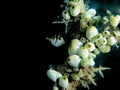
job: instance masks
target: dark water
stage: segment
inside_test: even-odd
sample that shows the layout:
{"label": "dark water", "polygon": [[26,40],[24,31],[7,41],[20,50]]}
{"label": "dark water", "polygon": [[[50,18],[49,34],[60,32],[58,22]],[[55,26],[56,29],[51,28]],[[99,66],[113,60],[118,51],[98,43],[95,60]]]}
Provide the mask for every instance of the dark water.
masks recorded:
{"label": "dark water", "polygon": [[[50,36],[57,34],[62,34],[64,31],[62,27],[64,26],[54,25],[52,25],[51,22],[55,21],[61,10],[59,6],[60,6],[61,0],[48,0],[45,2],[46,8],[39,6],[33,5],[32,15],[34,13],[32,20],[34,22],[33,24],[34,28],[32,35],[33,33],[33,36],[31,44],[31,56],[30,64],[28,68],[29,74],[25,77],[28,78],[26,82],[27,85],[25,86],[28,88],[32,88],[32,90],[50,90],[53,84],[51,80],[50,81],[46,75],[46,72],[50,64],[52,64],[56,67],[57,65],[62,64],[67,57],[67,45],[63,45],[62,47],[58,48],[56,48],[49,43],[51,42],[46,41],[45,38],[46,36]],[[105,71],[104,74],[104,78],[101,78],[97,80],[97,86],[91,86],[90,90],[120,90],[120,83],[119,85],[120,77],[120,49],[119,49],[113,48],[110,53],[105,54],[98,56],[97,60],[99,60],[98,63],[100,63],[104,66],[110,67],[112,69],[109,71]],[[116,13],[118,8],[120,9],[120,1],[118,0],[91,0],[92,3],[89,5],[94,8],[95,8],[100,11],[98,12],[100,13],[104,12],[105,9],[109,9],[110,10],[114,13]],[[82,89],[85,90],[87,89]],[[45,89],[42,89],[43,88]]]}

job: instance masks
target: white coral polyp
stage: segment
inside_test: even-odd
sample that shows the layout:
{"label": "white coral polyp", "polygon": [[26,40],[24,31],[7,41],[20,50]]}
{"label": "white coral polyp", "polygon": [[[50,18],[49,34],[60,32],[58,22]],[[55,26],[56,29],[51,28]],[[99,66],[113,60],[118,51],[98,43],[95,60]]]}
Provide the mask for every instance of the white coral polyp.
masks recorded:
{"label": "white coral polyp", "polygon": [[91,58],[92,59],[88,58],[84,58],[83,60],[82,58],[80,65],[83,67],[90,66],[94,66],[95,65],[95,61]]}
{"label": "white coral polyp", "polygon": [[75,67],[79,67],[79,62],[80,64],[81,58],[77,55],[72,55],[67,58],[67,62],[70,66]]}
{"label": "white coral polyp", "polygon": [[70,16],[67,10],[64,10],[62,13],[63,18],[66,20],[70,20]]}
{"label": "white coral polyp", "polygon": [[120,22],[120,15],[116,15],[117,20],[118,18],[119,24]]}
{"label": "white coral polyp", "polygon": [[89,62],[89,66],[94,66],[95,64],[95,62],[92,58]]}
{"label": "white coral polyp", "polygon": [[97,11],[93,9],[89,9],[89,10],[84,13],[83,13],[81,17],[88,21],[91,20],[92,17],[95,16],[96,12]]}
{"label": "white coral polyp", "polygon": [[53,90],[58,90],[60,89],[56,86],[53,86]]}
{"label": "white coral polyp", "polygon": [[81,15],[82,19],[85,19],[87,21],[91,20],[91,14],[90,16],[88,12],[86,12]]}
{"label": "white coral polyp", "polygon": [[96,58],[96,54],[92,53],[89,53],[89,54],[88,58],[91,59],[92,59]]}
{"label": "white coral polyp", "polygon": [[108,37],[110,35],[110,31],[106,30],[107,31],[103,31],[102,35],[104,36],[102,37]]}
{"label": "white coral polyp", "polygon": [[94,9],[90,9],[87,11],[91,17],[95,16],[96,14],[96,10]]}
{"label": "white coral polyp", "polygon": [[81,60],[80,65],[83,67],[89,66],[89,59],[87,58],[85,58]]}
{"label": "white coral polyp", "polygon": [[89,50],[87,51],[92,52],[95,48],[95,47],[94,43],[90,42],[89,42],[85,44],[85,47]]}
{"label": "white coral polyp", "polygon": [[78,55],[83,58],[87,58],[89,56],[89,52],[87,48],[82,46],[78,49]]}
{"label": "white coral polyp", "polygon": [[75,17],[75,16],[79,15],[80,11],[80,8],[78,4],[73,4],[75,5],[71,5],[70,8],[70,12],[71,16]]}
{"label": "white coral polyp", "polygon": [[66,76],[62,76],[59,80],[59,85],[64,88],[67,88],[68,86],[68,82],[69,84],[68,79],[68,77]]}
{"label": "white coral polyp", "polygon": [[100,44],[101,45],[106,45],[107,43],[107,39],[106,38],[102,38],[98,41]]}
{"label": "white coral polyp", "polygon": [[77,54],[77,51],[80,46],[84,44],[81,42],[79,41],[81,40],[76,39],[72,39],[70,44],[68,48],[68,53],[69,55],[73,55]]}
{"label": "white coral polyp", "polygon": [[54,69],[50,69],[48,70],[47,71],[47,75],[49,78],[50,79],[55,82],[57,82],[55,81],[63,75],[57,71],[53,70]]}
{"label": "white coral polyp", "polygon": [[92,38],[99,33],[98,32],[98,31],[96,27],[94,26],[89,26],[86,31],[86,36],[90,41],[91,39]]}
{"label": "white coral polyp", "polygon": [[120,16],[110,16],[110,23],[113,27],[117,27],[117,26],[120,22]]}
{"label": "white coral polyp", "polygon": [[98,47],[100,51],[100,52],[105,53],[111,52],[110,51],[110,46],[106,45],[108,46],[104,45],[99,47]]}
{"label": "white coral polyp", "polygon": [[117,42],[116,38],[113,36],[112,36],[108,38],[108,44],[111,45],[111,46],[116,44]]}
{"label": "white coral polyp", "polygon": [[93,52],[95,55],[99,55],[100,53],[99,49],[95,48]]}

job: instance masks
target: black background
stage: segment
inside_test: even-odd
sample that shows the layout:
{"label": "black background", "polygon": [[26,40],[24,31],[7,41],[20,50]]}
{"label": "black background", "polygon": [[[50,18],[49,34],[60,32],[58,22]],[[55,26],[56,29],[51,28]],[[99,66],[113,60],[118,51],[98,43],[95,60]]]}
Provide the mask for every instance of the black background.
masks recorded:
{"label": "black background", "polygon": [[[57,17],[60,13],[61,12],[60,5],[62,1],[60,0],[45,0],[47,1],[31,2],[25,4],[27,4],[25,9],[24,12],[27,13],[24,17],[26,22],[23,23],[29,28],[25,28],[28,30],[27,37],[24,43],[28,43],[23,47],[26,48],[24,52],[24,56],[26,56],[25,61],[25,68],[22,73],[22,82],[19,87],[21,87],[25,86],[24,88],[28,89],[37,90],[50,90],[53,84],[51,80],[47,77],[46,72],[49,66],[49,65],[53,64],[56,68],[57,65],[62,64],[67,57],[67,45],[63,45],[62,47],[57,48],[51,45],[51,43],[45,39],[46,36],[50,37],[56,35],[64,33],[63,27],[58,25],[53,25],[52,22],[58,19],[57,18]],[[97,86],[91,86],[90,90],[102,90],[106,89],[113,90],[118,90],[120,89],[119,85],[120,86],[119,82],[120,80],[120,49],[118,49],[114,48],[110,53],[102,55],[97,59],[102,61],[99,62],[100,63],[102,62],[103,65],[111,68],[111,70],[109,71],[105,71],[104,74],[104,78],[101,78],[96,81],[97,82]],[[99,9],[100,7],[100,11],[101,11],[109,6],[110,9],[111,8],[113,7],[111,3],[113,3],[113,0],[97,0],[99,4],[101,5],[96,8]],[[114,2],[119,2],[119,0],[114,0]],[[92,3],[92,6],[96,5],[94,4],[96,3]],[[109,4],[110,5],[112,6],[110,8]],[[90,1],[94,1],[96,0],[92,0]],[[118,4],[120,5],[119,3],[116,4]]]}

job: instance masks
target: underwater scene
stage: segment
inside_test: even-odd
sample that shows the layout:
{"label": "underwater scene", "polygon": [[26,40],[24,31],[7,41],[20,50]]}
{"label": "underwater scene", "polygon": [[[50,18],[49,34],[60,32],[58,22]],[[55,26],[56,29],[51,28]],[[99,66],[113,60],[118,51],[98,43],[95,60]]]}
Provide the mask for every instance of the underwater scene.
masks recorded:
{"label": "underwater scene", "polygon": [[32,73],[31,82],[31,87],[34,87],[34,90],[120,90],[120,86],[119,82],[120,78],[120,0],[47,0],[45,3],[46,7],[41,8],[46,12],[45,17],[43,12],[43,16],[45,27],[40,24],[43,28],[40,30],[36,30],[33,32],[34,36],[33,54],[34,60],[32,64],[32,68],[31,75]]}

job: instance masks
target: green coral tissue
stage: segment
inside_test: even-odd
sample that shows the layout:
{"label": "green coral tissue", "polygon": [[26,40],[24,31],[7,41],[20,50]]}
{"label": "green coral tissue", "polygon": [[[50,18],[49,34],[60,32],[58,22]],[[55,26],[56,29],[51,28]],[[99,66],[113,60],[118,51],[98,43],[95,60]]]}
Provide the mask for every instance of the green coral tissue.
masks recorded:
{"label": "green coral tissue", "polygon": [[[76,90],[79,88],[85,88],[89,89],[91,84],[95,85],[96,87],[97,83],[95,81],[95,76],[97,75],[101,75],[99,76],[104,77],[103,73],[102,71],[111,69],[109,67],[105,67],[100,65],[97,67],[95,67],[96,61],[95,63],[95,59],[99,54],[103,53],[107,53],[111,51],[111,46],[116,46],[116,48],[119,48],[118,42],[120,41],[120,30],[118,26],[120,23],[120,16],[118,12],[118,14],[114,14],[108,10],[107,9],[105,15],[101,15],[97,14],[96,10],[92,8],[86,6],[84,0],[65,0],[63,5],[61,5],[63,9],[61,13],[60,14],[61,19],[58,21],[54,21],[53,24],[64,24],[65,26],[64,30],[65,35],[72,33],[71,34],[72,38],[68,46],[68,56],[62,65],[58,65],[57,68],[50,68],[46,71],[48,78],[52,81],[50,82],[54,82],[53,89],[54,90]],[[51,42],[52,45],[59,48],[61,46],[66,43],[64,39],[64,38],[59,35],[60,36],[56,36],[53,38],[46,37],[47,40]]]}

